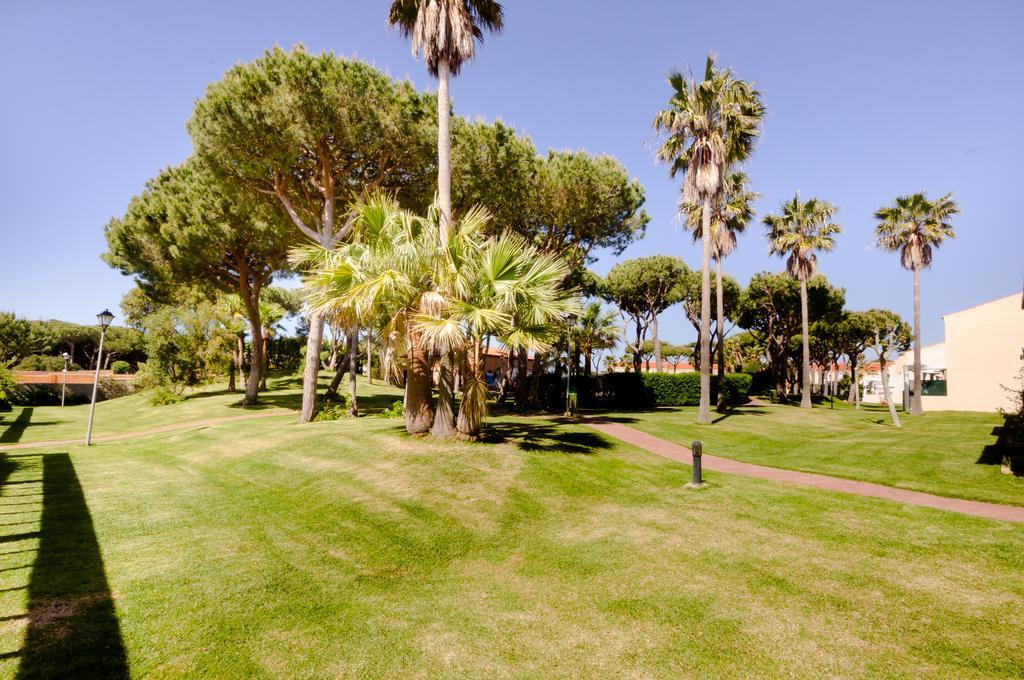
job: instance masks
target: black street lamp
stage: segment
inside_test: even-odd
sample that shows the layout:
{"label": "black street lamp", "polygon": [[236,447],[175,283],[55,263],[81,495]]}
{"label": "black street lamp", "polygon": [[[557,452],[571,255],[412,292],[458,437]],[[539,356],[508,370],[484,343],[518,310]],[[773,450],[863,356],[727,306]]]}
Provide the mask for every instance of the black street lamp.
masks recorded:
{"label": "black street lamp", "polygon": [[97,315],[97,319],[101,329],[101,336],[98,350],[90,410],[86,439],[86,446],[91,445],[91,437],[98,385],[99,374],[102,361],[103,346],[105,337],[105,332],[110,325],[114,317],[112,313],[106,309]]}

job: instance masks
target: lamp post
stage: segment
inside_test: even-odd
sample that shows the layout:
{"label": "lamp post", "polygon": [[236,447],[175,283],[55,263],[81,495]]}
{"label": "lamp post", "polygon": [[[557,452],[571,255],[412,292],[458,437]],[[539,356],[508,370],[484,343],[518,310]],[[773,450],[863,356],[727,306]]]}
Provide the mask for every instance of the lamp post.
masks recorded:
{"label": "lamp post", "polygon": [[101,330],[101,336],[98,350],[90,410],[86,439],[86,446],[91,445],[91,437],[97,393],[100,368],[102,364],[102,356],[105,332],[110,325],[114,317],[107,309],[97,315],[97,317]]}
{"label": "lamp post", "polygon": [[63,408],[65,404],[65,399],[67,379],[69,361],[70,359],[70,354],[65,351],[61,356],[64,359],[63,376],[61,398],[61,407]]}

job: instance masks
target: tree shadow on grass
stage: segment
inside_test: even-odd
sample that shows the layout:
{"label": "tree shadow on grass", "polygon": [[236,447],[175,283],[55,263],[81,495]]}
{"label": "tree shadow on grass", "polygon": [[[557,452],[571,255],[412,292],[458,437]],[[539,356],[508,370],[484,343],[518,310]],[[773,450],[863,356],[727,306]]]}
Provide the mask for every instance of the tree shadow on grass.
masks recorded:
{"label": "tree shadow on grass", "polygon": [[27,612],[5,616],[10,619],[28,619],[22,649],[3,652],[3,658],[21,658],[17,678],[84,677],[128,678],[129,668],[115,608],[97,538],[83,492],[70,457],[67,453],[11,456],[0,454],[0,506],[4,505],[8,479],[13,473],[19,476],[18,483],[36,483],[41,485],[41,496],[35,507],[20,511],[38,518],[39,531],[11,535],[12,540],[38,539],[38,547],[33,550],[4,551],[4,555],[19,553],[35,553],[25,587],[28,592]]}
{"label": "tree shadow on grass", "polygon": [[14,443],[18,442],[29,425],[31,421],[33,412],[33,408],[27,407],[22,409],[16,418],[8,425],[0,436],[0,443]]}
{"label": "tree shadow on grass", "polygon": [[563,429],[556,423],[536,422],[498,422],[486,426],[481,441],[488,444],[513,443],[521,450],[532,452],[559,452],[572,455],[591,455],[599,451],[612,448],[612,443],[601,434],[591,431],[571,431]]}
{"label": "tree shadow on grass", "polygon": [[984,447],[978,459],[975,464],[1004,466],[1009,469],[1011,474],[1020,477],[1024,476],[1024,442],[1012,442],[1013,424],[1010,420],[1021,416],[1006,415],[1004,419],[1004,424],[993,428],[991,435],[996,437],[996,441]]}

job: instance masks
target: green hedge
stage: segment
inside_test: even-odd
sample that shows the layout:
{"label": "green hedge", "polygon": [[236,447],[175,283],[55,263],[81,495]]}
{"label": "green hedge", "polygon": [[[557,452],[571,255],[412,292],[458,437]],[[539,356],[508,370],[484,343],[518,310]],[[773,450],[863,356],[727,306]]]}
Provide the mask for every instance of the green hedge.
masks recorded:
{"label": "green hedge", "polygon": [[[643,373],[644,386],[651,392],[654,403],[659,406],[698,406],[700,401],[700,373],[669,374],[665,373]],[[746,403],[753,376],[745,373],[726,374],[724,382],[727,404],[734,405]],[[711,375],[711,403],[717,402],[718,388],[718,376]]]}
{"label": "green hedge", "polygon": [[[700,373],[675,374],[622,372],[595,376],[574,376],[570,387],[577,395],[577,403],[580,408],[638,409],[659,406],[698,406],[700,397]],[[557,411],[564,410],[566,402],[566,386],[564,377],[558,377],[549,374],[541,376],[540,391],[541,404],[547,409]],[[727,403],[736,405],[746,403],[753,376],[745,373],[725,375]],[[712,376],[712,404],[717,401],[717,376]]]}

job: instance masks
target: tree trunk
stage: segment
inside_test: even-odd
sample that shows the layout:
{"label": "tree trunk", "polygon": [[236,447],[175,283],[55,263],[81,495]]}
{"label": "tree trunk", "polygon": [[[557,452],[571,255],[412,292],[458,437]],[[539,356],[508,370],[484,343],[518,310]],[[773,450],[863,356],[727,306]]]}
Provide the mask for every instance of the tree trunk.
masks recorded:
{"label": "tree trunk", "polygon": [[527,374],[528,358],[527,349],[519,349],[517,358],[518,366],[518,376],[517,376],[515,397],[517,409],[522,411],[528,409],[529,387]]}
{"label": "tree trunk", "polygon": [[236,363],[234,354],[234,350],[232,350],[232,355],[230,359],[229,370],[229,374],[228,391],[232,393],[236,392]]}
{"label": "tree trunk", "polygon": [[264,357],[263,364],[263,368],[261,372],[261,377],[259,389],[262,391],[267,391],[267,378],[270,368],[270,347],[269,336],[262,337],[263,345],[263,353]]}
{"label": "tree trunk", "polygon": [[913,271],[914,281],[914,374],[913,391],[911,395],[910,415],[923,415],[921,388],[922,379],[921,370],[921,322],[920,299],[920,269],[915,267]]}
{"label": "tree trunk", "polygon": [[856,387],[856,365],[857,361],[856,356],[849,357],[850,369],[850,374],[851,378],[850,387],[847,399],[848,403],[852,405],[856,403],[855,391]]}
{"label": "tree trunk", "polygon": [[450,113],[449,80],[450,72],[449,63],[446,57],[442,57],[438,62],[438,144],[438,189],[439,215],[439,231],[440,241],[445,247],[448,241],[451,215],[451,185],[450,154],[451,150],[450,129]]}
{"label": "tree trunk", "polygon": [[431,431],[431,437],[435,439],[449,439],[455,435],[455,421],[456,415],[454,407],[454,377],[452,356],[451,351],[441,354],[438,376],[438,395],[433,424]]}
{"label": "tree trunk", "polygon": [[716,319],[717,341],[717,364],[718,390],[716,410],[723,413],[727,408],[727,394],[725,388],[725,359],[724,324],[723,276],[721,260],[716,258]]}
{"label": "tree trunk", "polygon": [[663,363],[658,325],[658,313],[654,312],[652,315],[652,339],[656,369],[657,372],[662,372],[663,368]]}
{"label": "tree trunk", "polygon": [[418,334],[410,333],[409,346],[407,357],[407,372],[404,411],[407,432],[412,435],[422,435],[430,431],[434,415],[433,402],[431,387],[431,370],[429,358],[420,345]]}
{"label": "tree trunk", "polygon": [[705,198],[703,203],[702,220],[702,259],[701,302],[700,355],[700,395],[698,419],[699,424],[711,424],[710,403],[710,369],[711,365],[710,348],[710,321],[711,316],[710,283],[710,251],[711,205],[710,198]]}
{"label": "tree trunk", "polygon": [[457,420],[457,430],[461,436],[471,440],[479,439],[483,418],[486,412],[487,388],[484,378],[483,362],[480,342],[475,339],[466,362],[469,376],[464,380],[463,393]]}
{"label": "tree trunk", "polygon": [[323,317],[319,312],[311,311],[309,315],[309,334],[307,340],[305,363],[303,377],[303,384],[302,403],[299,420],[300,423],[307,423],[311,421],[316,408],[316,395],[320,360],[319,356],[323,334]]}
{"label": "tree trunk", "polygon": [[244,373],[245,357],[245,353],[244,332],[239,332],[236,337],[237,342],[236,345],[236,363],[238,374],[238,381],[244,383],[245,381]]}
{"label": "tree trunk", "polygon": [[880,365],[880,378],[883,388],[883,396],[887,403],[888,409],[892,423],[895,427],[900,428],[901,423],[890,393],[888,376],[886,372],[886,362],[884,349],[879,339],[878,331],[876,331],[876,352],[878,353]]}
{"label": "tree trunk", "polygon": [[801,278],[800,282],[802,327],[802,358],[801,381],[801,408],[812,409],[811,393],[810,384],[811,384],[810,365],[809,334],[807,288],[805,279]]}
{"label": "tree trunk", "polygon": [[262,331],[262,324],[260,316],[258,298],[259,292],[258,290],[244,290],[244,301],[246,305],[249,319],[252,342],[251,357],[249,375],[247,379],[243,404],[247,406],[255,405],[257,401],[257,395],[263,369],[264,359],[264,353]]}
{"label": "tree trunk", "polygon": [[345,351],[344,355],[345,359],[338,362],[337,370],[324,394],[325,398],[337,398],[340,385],[345,376],[349,372],[350,364],[347,357],[351,347],[351,336],[347,332],[344,337],[346,338]]}
{"label": "tree trunk", "polygon": [[642,373],[642,356],[643,334],[643,330],[640,318],[638,315],[636,322],[636,342],[635,349],[633,353],[633,360],[634,372],[638,374]]}
{"label": "tree trunk", "polygon": [[358,348],[358,326],[354,324],[350,327],[348,342],[347,359],[349,374],[349,415],[353,417],[358,417],[357,390]]}
{"label": "tree trunk", "polygon": [[584,352],[584,375],[588,376],[592,375],[592,351],[588,351]]}

